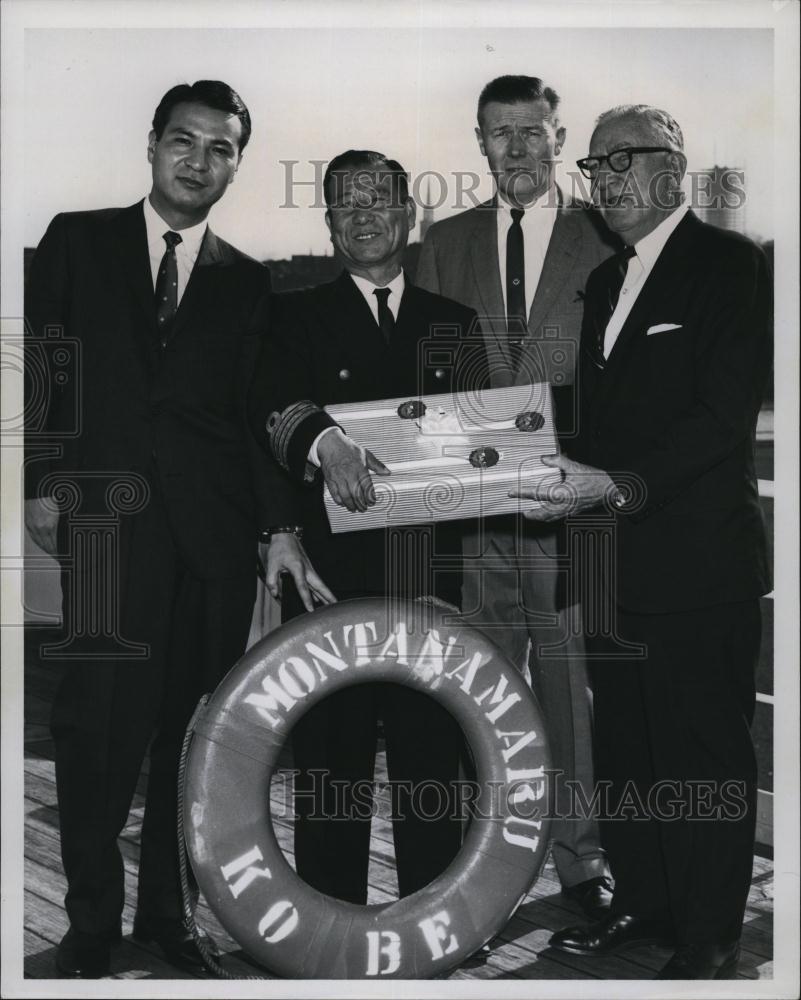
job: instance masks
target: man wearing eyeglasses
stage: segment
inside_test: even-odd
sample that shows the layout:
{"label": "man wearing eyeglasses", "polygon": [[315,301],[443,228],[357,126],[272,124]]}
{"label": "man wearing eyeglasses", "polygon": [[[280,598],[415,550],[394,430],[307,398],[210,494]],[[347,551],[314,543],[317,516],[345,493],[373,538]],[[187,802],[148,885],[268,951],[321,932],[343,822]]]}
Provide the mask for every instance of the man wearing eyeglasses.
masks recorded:
{"label": "man wearing eyeglasses", "polygon": [[[573,385],[585,285],[589,273],[620,245],[591,207],[564,194],[556,184],[555,166],[567,136],[559,117],[560,96],[536,76],[502,76],[487,84],[479,97],[476,135],[481,153],[486,157],[498,191],[493,199],[431,226],[423,246],[415,278],[420,286],[471,306],[480,316],[489,362],[489,380],[494,387],[549,381],[553,388],[558,433],[567,439],[575,433]],[[597,917],[609,906],[611,883],[595,820],[576,812],[569,798],[567,781],[578,781],[588,794],[593,782],[590,706],[579,608],[561,593],[558,556],[564,549],[561,532],[551,525],[534,524],[514,515],[488,518],[466,542],[463,605],[467,621],[484,631],[530,679],[548,720],[554,769],[562,773],[555,788],[558,813],[572,818],[552,822],[553,856],[564,895],[576,902],[588,917]]]}
{"label": "man wearing eyeglasses", "polygon": [[[760,597],[770,589],[765,540],[754,469],[753,442],[757,416],[770,363],[771,282],[764,254],[745,237],[704,224],[681,202],[680,187],[686,166],[681,129],[668,113],[646,106],[623,106],[599,117],[582,170],[592,179],[593,194],[609,226],[625,240],[626,250],[594,270],[587,285],[580,366],[580,434],[570,453],[547,461],[563,471],[571,502],[556,502],[534,488],[519,495],[545,501],[526,516],[544,522],[591,510],[596,519],[606,509],[615,536],[614,591],[596,595],[615,608],[615,635],[587,642],[594,690],[596,775],[612,789],[602,830],[616,884],[610,915],[586,928],[569,928],[554,935],[550,946],[573,954],[604,955],[630,945],[663,940],[677,949],[659,979],[724,979],[736,976],[740,934],[751,876],[756,802],[756,766],[749,730],[755,703],[754,671],[760,646]],[[641,650],[637,658],[622,656],[622,642]],[[645,809],[619,810],[624,797],[631,807],[633,794]]]}

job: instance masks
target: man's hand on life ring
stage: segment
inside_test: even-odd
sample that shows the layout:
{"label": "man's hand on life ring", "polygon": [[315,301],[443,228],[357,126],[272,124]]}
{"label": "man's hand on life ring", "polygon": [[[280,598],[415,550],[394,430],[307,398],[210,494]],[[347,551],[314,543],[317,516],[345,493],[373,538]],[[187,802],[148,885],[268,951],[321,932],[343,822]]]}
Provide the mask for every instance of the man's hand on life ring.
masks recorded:
{"label": "man's hand on life ring", "polygon": [[281,532],[273,535],[269,544],[260,546],[260,554],[265,570],[265,583],[271,595],[278,601],[281,597],[281,573],[287,573],[291,575],[304,606],[309,613],[315,610],[314,599],[324,605],[336,603],[336,598],[314,568],[299,538],[291,532]]}

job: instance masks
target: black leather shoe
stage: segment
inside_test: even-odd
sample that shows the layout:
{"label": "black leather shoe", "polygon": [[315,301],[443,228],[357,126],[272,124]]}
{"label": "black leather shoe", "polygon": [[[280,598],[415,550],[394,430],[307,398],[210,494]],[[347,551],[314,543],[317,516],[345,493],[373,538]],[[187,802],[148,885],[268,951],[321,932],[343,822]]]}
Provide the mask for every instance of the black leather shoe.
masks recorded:
{"label": "black leather shoe", "polygon": [[564,952],[589,956],[611,954],[628,947],[649,944],[671,944],[672,932],[665,922],[625,915],[609,915],[603,919],[584,928],[573,927],[557,932],[550,938],[549,946]]}
{"label": "black leather shoe", "polygon": [[[181,920],[167,920],[163,919],[153,920],[137,915],[133,927],[133,938],[138,941],[155,943],[162,951],[166,960],[172,965],[183,970],[195,973],[206,970],[206,964],[191,932]],[[218,947],[212,938],[204,931],[199,929],[202,944],[212,959],[218,962],[221,956]]]}
{"label": "black leather shoe", "polygon": [[70,978],[97,979],[108,975],[110,966],[110,943],[107,937],[83,934],[70,928],[62,939],[58,947],[56,957],[56,967],[61,978]]}
{"label": "black leather shoe", "polygon": [[609,912],[612,900],[612,884],[611,879],[605,876],[599,876],[584,881],[572,886],[562,888],[562,895],[568,899],[578,903],[587,917],[594,921],[602,920]]}
{"label": "black leather shoe", "polygon": [[655,978],[659,980],[712,980],[735,979],[740,955],[739,941],[723,945],[687,945],[679,947],[673,957]]}

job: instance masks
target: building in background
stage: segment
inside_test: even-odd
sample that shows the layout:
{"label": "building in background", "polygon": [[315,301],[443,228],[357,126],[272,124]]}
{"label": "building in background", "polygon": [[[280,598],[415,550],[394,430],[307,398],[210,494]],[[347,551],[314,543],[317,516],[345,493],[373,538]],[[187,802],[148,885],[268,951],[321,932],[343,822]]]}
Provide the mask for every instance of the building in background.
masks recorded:
{"label": "building in background", "polygon": [[273,291],[288,291],[312,287],[333,280],[341,272],[341,267],[332,254],[316,255],[310,254],[294,255],[287,259],[270,259],[263,262],[269,266]]}
{"label": "building in background", "polygon": [[692,206],[701,220],[714,226],[744,234],[746,230],[746,207],[745,172],[742,168],[715,165],[692,173]]}

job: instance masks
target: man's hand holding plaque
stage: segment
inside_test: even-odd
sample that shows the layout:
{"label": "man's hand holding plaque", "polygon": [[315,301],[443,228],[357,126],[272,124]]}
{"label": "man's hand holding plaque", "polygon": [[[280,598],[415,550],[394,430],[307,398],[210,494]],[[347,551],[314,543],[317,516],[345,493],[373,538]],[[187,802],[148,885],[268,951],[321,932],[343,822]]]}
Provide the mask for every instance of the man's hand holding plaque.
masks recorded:
{"label": "man's hand holding plaque", "polygon": [[541,460],[544,465],[561,470],[564,477],[562,485],[536,484],[529,488],[521,488],[510,491],[508,496],[535,501],[537,506],[521,511],[527,519],[544,522],[556,521],[594,508],[610,500],[616,506],[620,506],[616,498],[618,494],[616,484],[605,471],[572,460],[564,455],[542,455]]}
{"label": "man's hand holding plaque", "polygon": [[[327,488],[323,499],[333,534],[396,525],[413,525],[519,512],[519,498],[509,496],[512,490],[561,485],[562,471],[541,461],[541,457],[558,451],[559,445],[554,431],[551,389],[547,382],[510,387],[332,404],[324,409],[335,425],[323,431],[309,454],[309,464],[322,466]],[[372,480],[371,472],[381,473],[382,482]]]}
{"label": "man's hand holding plaque", "polygon": [[317,452],[325,482],[335,503],[353,512],[364,512],[377,501],[370,472],[386,476],[391,474],[389,469],[371,452],[360,446],[340,432],[334,430],[323,435],[318,443]]}

